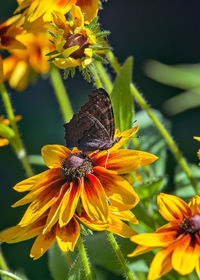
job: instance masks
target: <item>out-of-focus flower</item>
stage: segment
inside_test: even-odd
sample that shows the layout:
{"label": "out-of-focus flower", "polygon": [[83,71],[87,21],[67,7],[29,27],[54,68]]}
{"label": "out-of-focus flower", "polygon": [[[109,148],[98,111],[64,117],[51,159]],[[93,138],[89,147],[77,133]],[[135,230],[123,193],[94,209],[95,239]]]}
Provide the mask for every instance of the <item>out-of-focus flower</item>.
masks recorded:
{"label": "out-of-focus flower", "polygon": [[85,25],[84,18],[80,8],[76,5],[72,5],[71,14],[73,20],[67,20],[65,16],[58,12],[53,12],[53,21],[55,28],[53,36],[56,51],[51,58],[56,66],[62,69],[72,68],[80,66],[84,69],[85,68],[92,63],[92,59],[104,59],[98,54],[104,54],[105,44],[104,40],[102,40],[102,36],[105,36],[104,32],[100,32],[100,30],[96,20],[92,21],[89,25]]}
{"label": "out-of-focus flower", "polygon": [[[200,161],[200,148],[197,153],[197,155]],[[200,137],[194,137],[194,139],[200,142]],[[199,165],[200,167],[200,162]]]}
{"label": "out-of-focus flower", "polygon": [[43,255],[56,238],[60,247],[64,251],[73,250],[80,232],[80,227],[78,221],[84,224],[88,227],[94,230],[103,230],[107,229],[124,237],[129,237],[135,232],[122,220],[137,223],[135,216],[129,210],[137,204],[139,199],[132,187],[121,175],[135,170],[140,166],[147,165],[155,161],[157,157],[146,152],[122,149],[118,150],[123,143],[136,132],[138,128],[136,127],[121,133],[122,139],[110,149],[109,157],[106,151],[94,152],[87,155],[83,154],[76,148],[72,151],[63,146],[57,145],[47,145],[42,148],[42,155],[45,163],[50,169],[38,175],[34,176],[19,183],[14,188],[16,191],[21,192],[30,191],[27,195],[13,205],[15,207],[31,203],[18,225],[0,234],[0,240],[9,243],[16,242],[38,236],[31,250],[31,257],[36,259]]}
{"label": "out-of-focus flower", "polygon": [[23,32],[23,27],[22,29],[21,25],[23,21],[23,17],[21,15],[17,15],[10,18],[4,22],[0,24],[0,48],[3,49],[24,49],[25,47],[19,40],[15,37]]}
{"label": "out-of-focus flower", "polygon": [[23,43],[26,47],[24,50],[16,49],[10,50],[11,55],[3,60],[3,70],[4,80],[9,82],[10,86],[18,90],[24,90],[29,82],[32,71],[42,74],[49,72],[50,63],[45,55],[52,50],[52,45],[49,41],[49,36],[47,32],[40,32],[42,33],[35,34],[31,33],[27,33],[21,34],[17,36],[17,40]]}
{"label": "out-of-focus flower", "polygon": [[158,229],[153,233],[146,233],[133,236],[131,240],[139,245],[132,254],[128,255],[131,257],[139,255],[160,247],[164,247],[156,255],[153,260],[150,267],[148,278],[150,280],[158,279],[173,269],[183,275],[190,274],[195,268],[199,278],[200,276],[200,197],[196,195],[192,198],[188,204],[181,199],[175,196],[162,193],[158,197],[157,201],[159,212],[168,222],[168,223]]}
{"label": "out-of-focus flower", "polygon": [[60,1],[54,0],[39,0],[41,1],[35,0],[18,0],[19,7],[17,8],[15,12],[20,12],[23,10],[27,20],[30,22],[34,21],[41,17],[42,17],[45,22],[48,22],[52,20],[52,12],[57,11],[63,14],[63,15],[67,13],[71,10],[73,4],[75,4],[80,7],[82,11],[85,15],[85,19],[86,21],[90,21],[95,17],[97,16],[98,11],[99,7],[98,0],[64,0]]}
{"label": "out-of-focus flower", "polygon": [[[0,147],[4,146],[9,144],[9,139],[13,137],[14,135],[14,131],[9,127],[10,123],[11,122],[2,115],[0,115]],[[17,121],[21,120],[22,117],[18,115],[18,116],[15,117],[15,121]]]}

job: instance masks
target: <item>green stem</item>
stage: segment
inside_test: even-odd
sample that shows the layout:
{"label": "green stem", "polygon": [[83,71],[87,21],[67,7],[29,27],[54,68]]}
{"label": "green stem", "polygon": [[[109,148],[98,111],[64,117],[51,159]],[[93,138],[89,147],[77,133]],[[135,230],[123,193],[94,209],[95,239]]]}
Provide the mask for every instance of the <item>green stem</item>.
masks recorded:
{"label": "green stem", "polygon": [[101,62],[97,61],[96,60],[95,64],[98,71],[101,77],[102,81],[105,86],[106,89],[109,94],[112,92],[113,86],[112,82],[106,71]]}
{"label": "green stem", "polygon": [[88,259],[84,246],[83,242],[80,236],[77,243],[80,254],[80,255],[84,269],[85,270],[86,278],[88,280],[94,280],[93,274],[92,274],[89,263]]}
{"label": "green stem", "polygon": [[[2,254],[0,250],[0,269],[4,271],[8,271],[8,267],[5,260],[4,259],[3,255]],[[6,280],[10,278],[6,277],[6,274],[5,277],[2,278]],[[1,276],[1,272],[0,274]]]}
{"label": "green stem", "polygon": [[96,85],[97,89],[102,88],[103,88],[103,86],[101,80],[99,76],[99,73],[97,71],[95,66],[91,65],[90,66],[89,68],[92,74],[94,81]]}
{"label": "green stem", "polygon": [[[157,117],[156,117],[151,109],[145,100],[135,87],[133,83],[131,83],[131,92],[133,96],[142,109],[144,109],[152,120],[159,131],[163,137],[166,141],[172,152],[177,161],[180,165],[186,174],[192,185],[196,193],[199,194],[198,186],[197,185],[192,175],[188,165],[182,154],[178,148],[172,137]],[[120,65],[115,57],[111,51],[107,52],[107,56],[113,68],[116,72],[117,73],[119,73],[121,68]]]}
{"label": "green stem", "polygon": [[15,275],[14,274],[7,271],[1,270],[0,268],[0,275],[7,277],[6,278],[6,279],[21,280],[23,279]]}
{"label": "green stem", "polygon": [[124,272],[128,280],[132,280],[136,279],[136,276],[132,274],[124,257],[119,247],[119,246],[116,241],[113,234],[110,232],[106,231],[107,236],[109,241],[110,242],[113,249],[119,261],[122,266]]}
{"label": "green stem", "polygon": [[51,67],[50,74],[50,76],[57,99],[62,113],[63,118],[65,122],[69,122],[73,116],[73,112],[71,104],[67,94],[67,92],[63,83],[63,81],[59,71],[53,64]]}
{"label": "green stem", "polygon": [[30,165],[28,160],[26,151],[23,144],[15,119],[15,117],[11,103],[9,96],[7,92],[6,88],[3,83],[0,83],[0,90],[2,98],[10,124],[15,133],[15,135],[10,141],[11,144],[23,166],[25,170],[28,177],[32,176],[33,174],[33,172]]}

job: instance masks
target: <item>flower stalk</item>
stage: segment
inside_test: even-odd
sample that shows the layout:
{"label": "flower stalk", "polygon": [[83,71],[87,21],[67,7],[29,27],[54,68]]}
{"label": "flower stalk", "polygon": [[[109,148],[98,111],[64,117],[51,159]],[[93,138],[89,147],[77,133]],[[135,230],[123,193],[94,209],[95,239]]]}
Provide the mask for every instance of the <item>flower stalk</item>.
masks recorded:
{"label": "flower stalk", "polygon": [[85,250],[83,242],[80,236],[77,242],[78,247],[80,254],[81,260],[85,271],[86,277],[87,280],[94,280],[93,274],[92,273],[90,267],[89,261]]}
{"label": "flower stalk", "polygon": [[[150,107],[142,96],[139,92],[135,87],[133,83],[131,83],[130,88],[131,88],[131,92],[133,96],[142,109],[145,110],[154,123],[157,128],[167,143],[177,161],[180,165],[186,174],[196,193],[196,194],[200,194],[199,193],[198,187],[195,180],[192,175],[187,162],[180,151],[172,137],[160,121],[154,114]],[[107,52],[107,57],[116,73],[119,73],[121,68],[120,65],[111,50]]]}
{"label": "flower stalk", "polygon": [[107,236],[110,243],[120,263],[126,276],[128,280],[132,280],[137,279],[135,275],[133,276],[132,272],[131,272],[125,259],[121,251],[119,246],[116,241],[113,234],[110,232],[106,231]]}
{"label": "flower stalk", "polygon": [[59,104],[62,114],[63,118],[65,122],[69,122],[73,116],[73,112],[72,108],[67,92],[60,74],[58,69],[53,65],[51,65],[50,76],[53,86],[55,94]]}
{"label": "flower stalk", "polygon": [[113,87],[112,81],[111,80],[104,67],[101,62],[97,61],[95,63],[97,70],[98,71],[104,85],[108,93],[111,94]]}
{"label": "flower stalk", "polygon": [[11,144],[16,153],[18,158],[21,162],[26,172],[27,177],[29,177],[33,175],[33,172],[30,165],[28,160],[26,151],[23,144],[15,119],[15,117],[11,103],[10,99],[5,86],[3,83],[0,83],[0,91],[5,108],[11,126],[14,131],[15,135],[14,136],[10,141]]}

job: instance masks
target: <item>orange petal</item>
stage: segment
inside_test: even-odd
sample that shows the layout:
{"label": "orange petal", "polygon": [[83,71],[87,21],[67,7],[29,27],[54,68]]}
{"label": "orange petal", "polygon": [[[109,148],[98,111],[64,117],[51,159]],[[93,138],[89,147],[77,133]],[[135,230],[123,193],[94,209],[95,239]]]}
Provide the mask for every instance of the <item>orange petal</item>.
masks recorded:
{"label": "orange petal", "polygon": [[200,197],[197,195],[195,195],[195,196],[191,198],[190,202],[188,204],[189,206],[192,210],[192,215],[200,214]]}
{"label": "orange petal", "polygon": [[98,0],[86,0],[88,1],[82,0],[77,0],[76,5],[80,6],[82,13],[84,13],[84,18],[86,22],[90,22],[94,17],[96,17],[98,12],[99,6]]}
{"label": "orange petal", "polygon": [[119,219],[114,216],[110,215],[108,231],[110,231],[124,238],[129,238],[135,234],[137,233],[129,226],[125,223],[123,222]]}
{"label": "orange petal", "polygon": [[165,247],[174,242],[177,236],[177,231],[166,231],[168,232],[156,233],[149,233],[139,234],[132,237],[131,236],[131,241],[132,241],[138,244],[151,247]]}
{"label": "orange petal", "polygon": [[64,146],[58,145],[46,145],[42,148],[41,152],[43,159],[46,165],[50,168],[57,168],[62,166],[63,161],[71,155],[71,151]]}
{"label": "orange petal", "polygon": [[43,235],[44,234],[40,234],[35,241],[33,245],[30,253],[30,257],[31,257],[35,260],[41,257],[48,249],[53,243],[55,240],[55,229],[52,229],[51,231]]}
{"label": "orange petal", "polygon": [[192,272],[196,266],[199,256],[199,245],[197,244],[191,244],[191,237],[188,233],[186,236],[177,242],[176,241],[176,246],[173,252],[172,257],[172,267],[178,272],[183,275],[188,274]]}
{"label": "orange petal", "polygon": [[84,186],[82,192],[82,197],[81,195],[83,207],[85,210],[87,214],[92,220],[101,222],[105,222],[107,221],[108,213],[108,203],[107,201],[105,192],[100,182],[97,177],[91,174],[88,174],[84,179]]}
{"label": "orange petal", "polygon": [[140,245],[138,245],[134,251],[133,252],[133,253],[128,254],[128,257],[134,257],[148,252],[154,249],[155,249],[155,247],[151,247]]}
{"label": "orange petal", "polygon": [[[111,151],[108,158],[107,163],[107,169],[113,170],[117,172],[119,174],[124,174],[129,173],[136,170],[138,167],[143,166],[149,165],[157,159],[157,157],[149,153],[141,151],[132,150],[124,149],[120,149],[122,150]],[[105,167],[105,165],[107,157],[107,152],[102,152],[104,153],[98,152],[100,153],[97,153],[93,160],[95,166],[101,166]]]}
{"label": "orange petal", "polygon": [[117,206],[120,210],[124,210],[133,208],[139,201],[139,197],[138,196],[130,184],[123,177],[119,176],[114,172],[106,169],[103,167],[97,166],[92,169],[100,181],[106,193],[106,194],[109,198],[112,206]]}
{"label": "orange petal", "polygon": [[63,198],[60,212],[59,219],[59,223],[60,227],[62,227],[64,226],[70,221],[74,214],[76,210],[78,202],[80,196],[81,188],[81,181],[78,177],[78,179],[71,183],[70,182],[70,186]]}
{"label": "orange petal", "polygon": [[60,168],[56,168],[58,169],[53,169],[45,171],[37,175],[33,176],[18,183],[13,187],[15,191],[22,192],[29,191],[33,189],[35,189],[41,186],[45,185],[58,178],[60,178]]}
{"label": "orange petal", "polygon": [[83,216],[76,216],[81,222],[89,228],[96,231],[102,231],[107,229],[108,228],[108,224],[107,222],[103,223],[104,222],[99,222],[99,223],[90,219],[85,212],[84,214],[81,215]]}
{"label": "orange petal", "polygon": [[150,269],[148,275],[148,280],[153,280],[157,279],[161,277],[165,274],[172,270],[171,261],[171,253],[172,249],[168,248],[166,248],[159,251],[154,258],[151,264]]}
{"label": "orange petal", "polygon": [[75,218],[72,218],[70,222],[65,226],[61,228],[57,224],[56,231],[56,237],[58,244],[60,248],[63,252],[66,252],[70,250],[73,251],[76,243],[80,235],[80,228],[79,224],[76,220]]}
{"label": "orange petal", "polygon": [[167,221],[182,220],[191,216],[192,215],[192,211],[191,209],[186,202],[181,199],[180,198],[173,195],[166,194],[162,193],[160,193],[157,198],[157,202],[159,211],[160,213]]}
{"label": "orange petal", "polygon": [[128,210],[124,211],[117,211],[117,208],[115,207],[109,206],[109,214],[122,220],[127,221],[133,224],[138,224],[138,221],[135,216],[132,212]]}
{"label": "orange petal", "polygon": [[116,130],[115,134],[115,138],[120,137],[121,137],[120,141],[114,145],[114,146],[109,149],[109,151],[112,151],[117,150],[123,146],[130,138],[131,137],[136,133],[137,133],[137,132],[139,128],[139,126],[136,126],[128,130],[126,130],[122,132],[121,132],[117,130]]}
{"label": "orange petal", "polygon": [[0,138],[0,147],[2,147],[8,145],[9,143],[8,139],[2,138]]}
{"label": "orange petal", "polygon": [[72,17],[76,23],[78,27],[84,26],[84,20],[83,15],[81,11],[80,7],[76,6],[77,5],[72,5],[71,12]]}
{"label": "orange petal", "polygon": [[199,279],[200,279],[200,258],[199,258],[196,264],[196,272]]}

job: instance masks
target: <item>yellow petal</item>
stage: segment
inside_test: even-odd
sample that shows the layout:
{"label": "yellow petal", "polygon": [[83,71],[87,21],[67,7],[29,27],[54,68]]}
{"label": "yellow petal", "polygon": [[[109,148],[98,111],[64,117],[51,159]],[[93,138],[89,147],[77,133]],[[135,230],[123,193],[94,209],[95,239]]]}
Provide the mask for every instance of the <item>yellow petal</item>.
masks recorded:
{"label": "yellow petal", "polygon": [[133,224],[137,224],[138,222],[138,221],[135,216],[132,212],[128,210],[124,211],[119,211],[118,209],[118,212],[116,207],[114,207],[110,206],[109,209],[109,214],[118,218],[122,220],[127,221]]}
{"label": "yellow petal", "polygon": [[187,204],[187,203],[178,197],[171,195],[162,193],[158,195],[157,200],[158,208],[161,215],[168,221],[182,220],[191,216],[192,215],[192,211],[190,207]]}
{"label": "yellow petal", "polygon": [[0,56],[0,83],[4,82],[3,81],[3,62],[1,54]]}
{"label": "yellow petal", "polygon": [[35,260],[41,257],[48,249],[53,243],[55,240],[55,230],[51,230],[51,231],[43,235],[44,234],[40,234],[35,241],[33,245],[30,253],[30,257],[31,257]]}
{"label": "yellow petal", "polygon": [[177,231],[165,231],[167,232],[157,233],[149,233],[139,234],[132,237],[131,236],[131,241],[141,245],[152,247],[165,247],[174,242],[177,236]]}
{"label": "yellow petal", "polygon": [[100,182],[97,177],[91,174],[88,174],[84,179],[84,185],[81,196],[83,207],[90,218],[95,221],[103,222],[107,221],[108,215],[108,203],[107,201],[105,192]]}
{"label": "yellow petal", "polygon": [[46,165],[50,168],[56,168],[61,167],[61,166],[63,162],[66,158],[70,157],[71,153],[71,151],[64,146],[58,145],[46,145],[42,148],[41,152],[43,159]]}
{"label": "yellow petal", "polygon": [[188,204],[189,206],[192,210],[192,214],[194,215],[198,214],[199,216],[200,212],[200,197],[197,195],[195,195],[195,196],[191,198],[190,202]]}
{"label": "yellow petal", "polygon": [[80,6],[81,10],[84,14],[84,18],[86,22],[90,22],[94,17],[96,17],[98,12],[99,6],[98,0],[86,0],[88,1],[82,0],[77,0],[76,5]]}
{"label": "yellow petal", "polygon": [[177,242],[176,241],[176,246],[172,254],[172,267],[181,274],[184,275],[191,273],[194,269],[197,263],[197,261],[199,257],[199,245],[197,244],[191,244],[191,238],[189,234],[182,239]]}
{"label": "yellow petal", "polygon": [[106,164],[107,169],[113,170],[117,172],[119,174],[124,174],[129,173],[136,170],[138,167],[143,166],[149,165],[157,159],[157,157],[149,153],[141,151],[131,150],[126,149],[122,149],[120,150],[115,150],[110,152],[109,156],[108,156],[106,151],[97,153],[93,160],[95,166],[101,166],[105,167],[106,160],[107,158],[107,166]]}
{"label": "yellow petal", "polygon": [[100,181],[106,193],[106,194],[109,198],[112,206],[117,206],[120,210],[124,210],[133,208],[139,201],[139,197],[138,196],[130,184],[123,177],[119,176],[114,172],[106,169],[103,167],[98,166],[93,168],[93,170],[96,175]]}
{"label": "yellow petal", "polygon": [[200,258],[199,258],[196,264],[196,271],[197,275],[199,278],[200,280]]}
{"label": "yellow petal", "polygon": [[125,223],[123,222],[119,219],[112,215],[110,215],[108,231],[110,231],[124,238],[129,238],[135,234],[137,233],[129,226]]}
{"label": "yellow petal", "polygon": [[80,228],[79,224],[76,220],[75,218],[72,218],[70,222],[65,226],[61,228],[57,225],[56,230],[56,238],[59,246],[62,251],[65,252],[69,251],[69,250],[73,251],[76,243],[80,235]]}
{"label": "yellow petal", "polygon": [[194,139],[200,142],[200,137],[193,137]]}
{"label": "yellow petal", "polygon": [[77,46],[73,46],[66,49],[62,52],[63,56],[66,58],[67,58],[74,52],[79,49],[79,48],[78,44]]}
{"label": "yellow petal", "polygon": [[71,57],[67,57],[69,58],[57,58],[54,60],[53,61],[53,62],[58,68],[63,69],[69,68],[71,67],[75,67],[81,65],[81,59],[75,59]]}
{"label": "yellow petal", "polygon": [[76,216],[79,220],[89,228],[96,231],[102,231],[107,229],[109,225],[108,224],[107,222],[98,222],[97,220],[97,222],[90,219],[87,215],[88,214],[83,213],[85,214],[82,214],[82,216]]}
{"label": "yellow petal", "polygon": [[148,276],[148,280],[153,280],[157,279],[161,277],[165,274],[172,270],[171,261],[171,250],[173,249],[167,248],[166,248],[159,251],[154,258],[151,264]]}
{"label": "yellow petal", "polygon": [[72,5],[71,14],[77,25],[77,26],[81,27],[79,26],[84,26],[84,20],[83,15],[81,11],[80,7],[76,6],[77,5]]}
{"label": "yellow petal", "polygon": [[134,257],[148,252],[154,249],[155,249],[155,247],[151,247],[140,245],[138,245],[134,251],[133,252],[133,253],[128,254],[128,257]]}
{"label": "yellow petal", "polygon": [[70,221],[74,214],[76,210],[80,195],[81,189],[81,180],[78,178],[77,180],[71,183],[70,182],[70,186],[63,198],[60,212],[59,219],[59,223],[60,227],[62,227],[64,226]]}
{"label": "yellow petal", "polygon": [[121,132],[118,130],[115,131],[115,138],[120,137],[121,137],[120,141],[113,146],[109,151],[112,151],[117,150],[121,147],[135,134],[136,134],[139,128],[139,126],[136,126],[132,128],[124,131],[122,132]]}
{"label": "yellow petal", "polygon": [[0,138],[0,147],[2,147],[9,144],[9,143],[8,139],[2,138]]}

